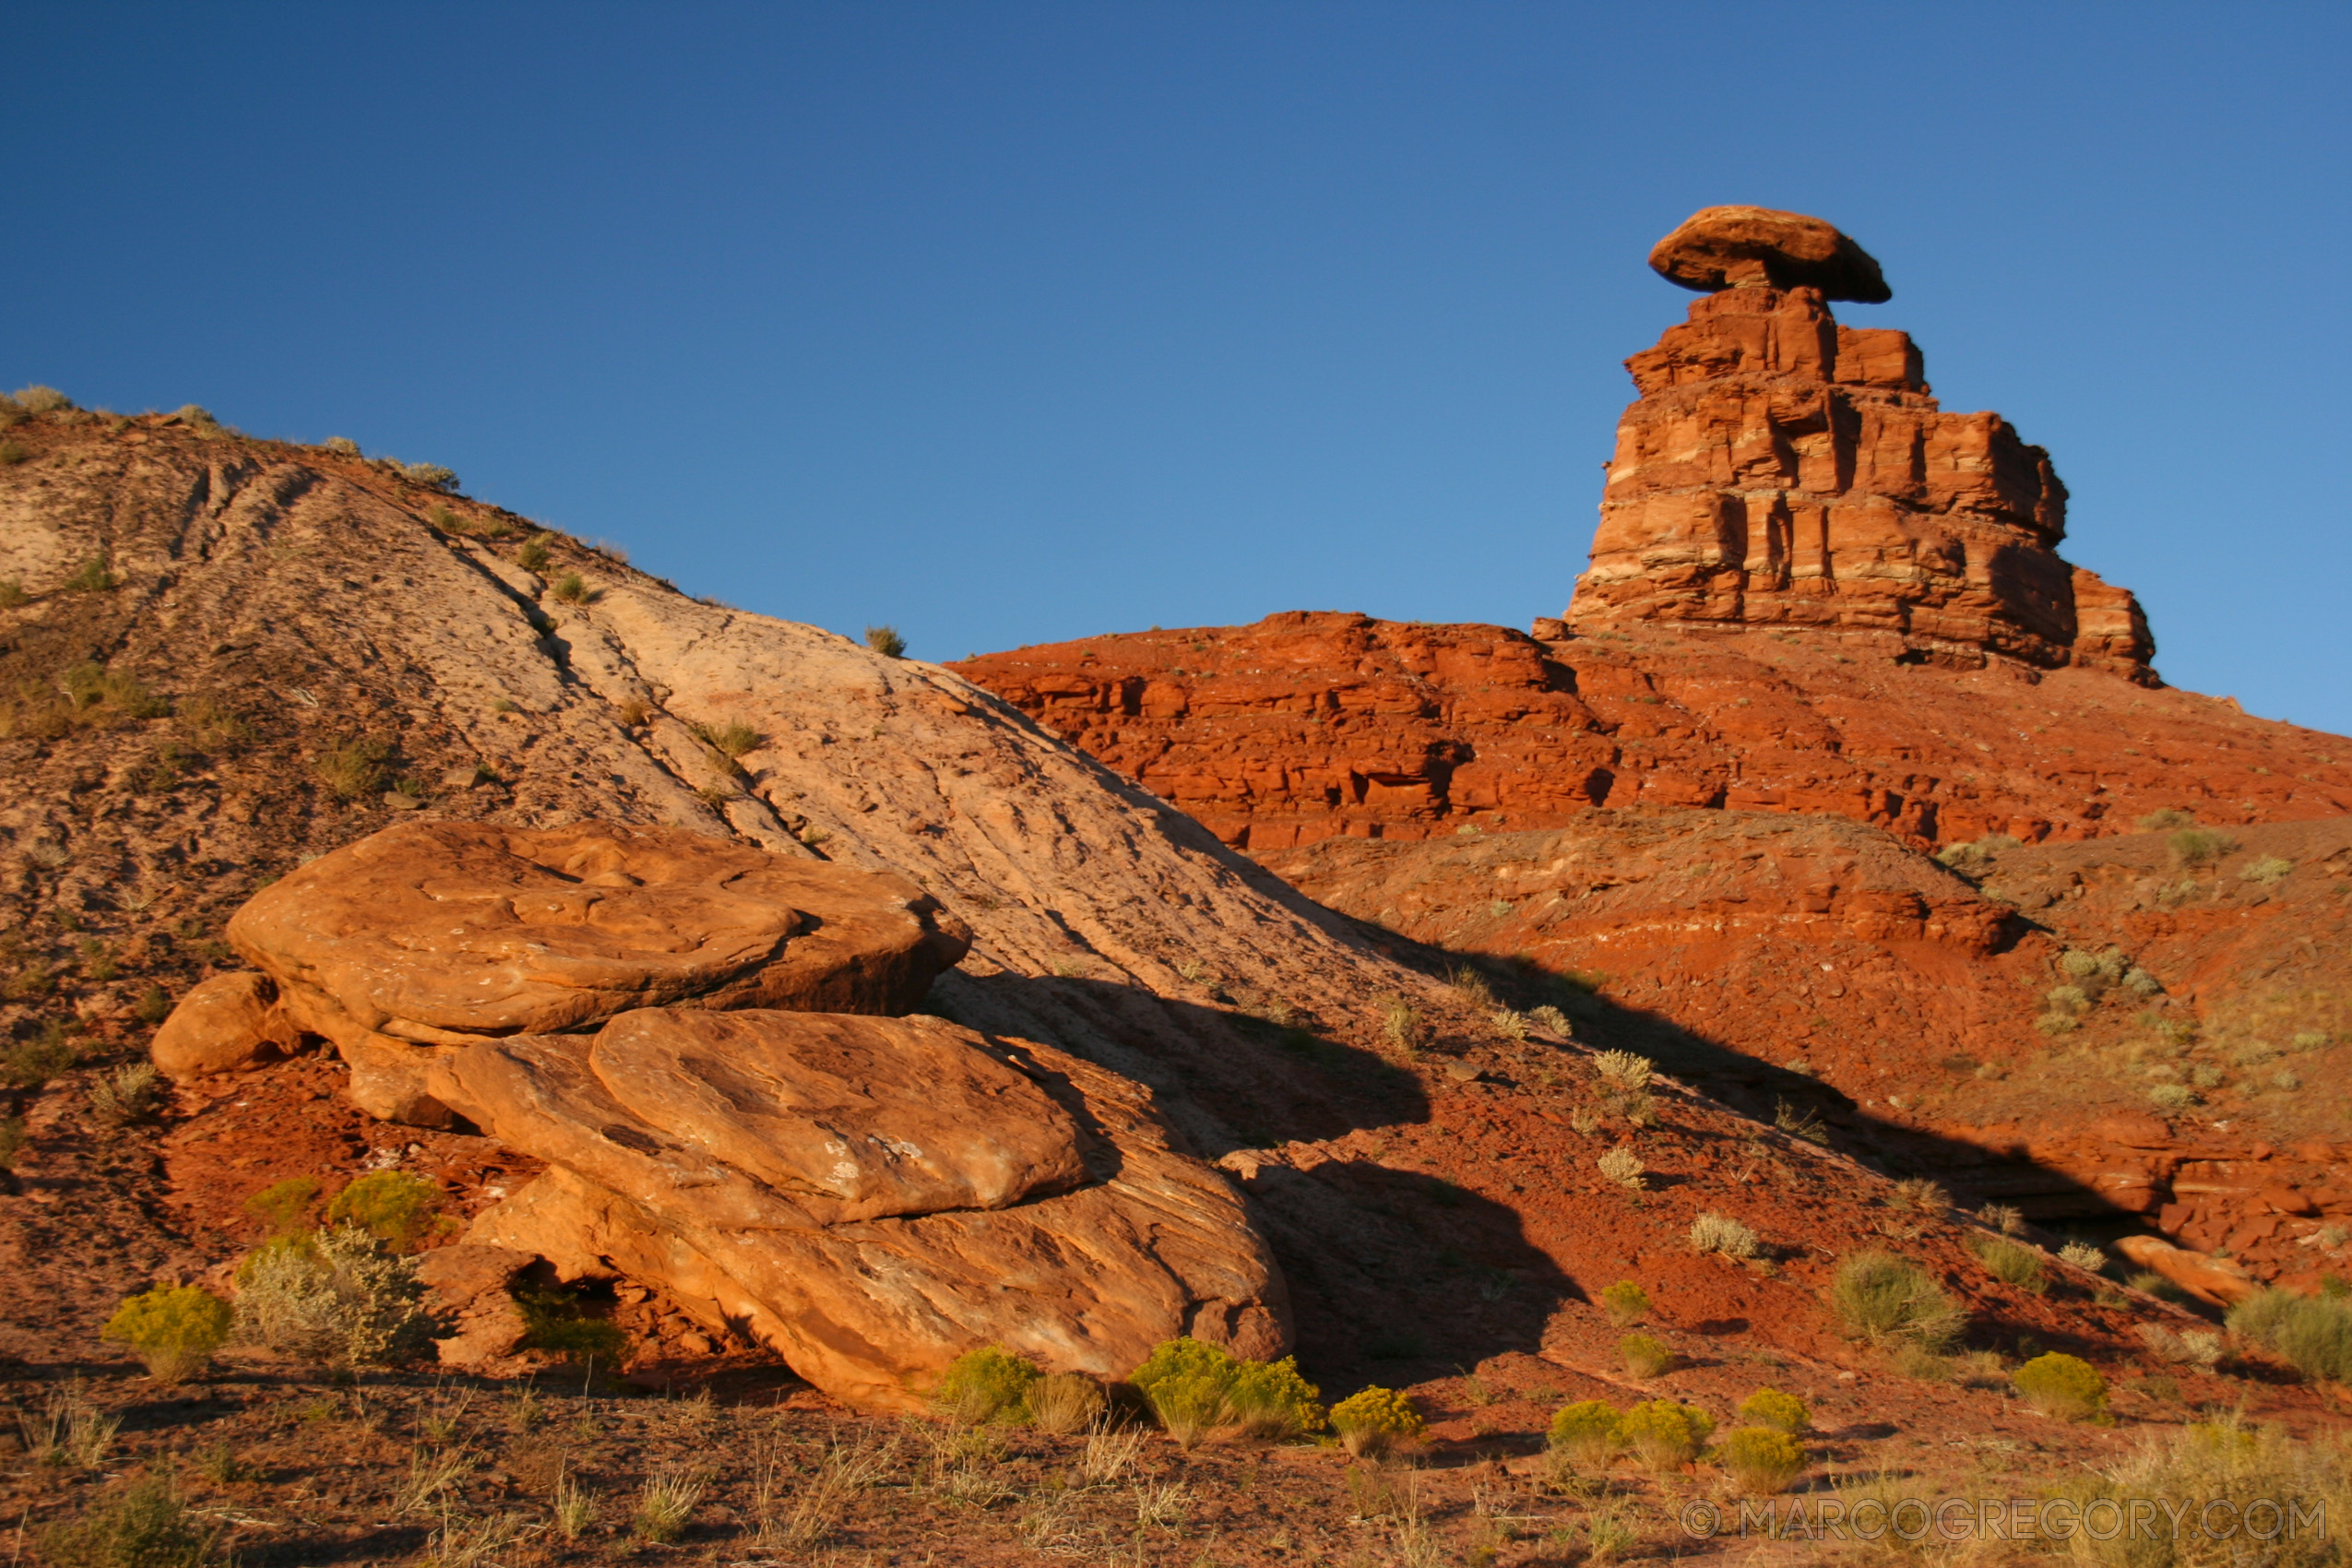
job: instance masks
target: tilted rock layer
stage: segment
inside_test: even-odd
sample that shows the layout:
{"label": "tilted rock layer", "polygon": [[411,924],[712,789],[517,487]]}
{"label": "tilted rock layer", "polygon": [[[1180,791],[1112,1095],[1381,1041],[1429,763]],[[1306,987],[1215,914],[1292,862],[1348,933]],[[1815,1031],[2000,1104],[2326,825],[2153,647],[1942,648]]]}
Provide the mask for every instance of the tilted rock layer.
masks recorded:
{"label": "tilted rock layer", "polygon": [[1584,633],[1642,620],[1734,625],[1802,626],[1897,634],[1916,654],[1975,664],[1997,654],[2046,668],[2078,663],[2152,683],[2153,638],[2134,598],[2059,558],[2067,495],[2044,449],[2025,444],[1999,414],[1944,412],[1930,394],[1919,352],[1904,332],[1838,325],[1817,288],[1728,287],[1692,304],[1688,320],[1626,363],[1642,396],[1621,419],[1589,569],[1578,581],[1567,620]]}

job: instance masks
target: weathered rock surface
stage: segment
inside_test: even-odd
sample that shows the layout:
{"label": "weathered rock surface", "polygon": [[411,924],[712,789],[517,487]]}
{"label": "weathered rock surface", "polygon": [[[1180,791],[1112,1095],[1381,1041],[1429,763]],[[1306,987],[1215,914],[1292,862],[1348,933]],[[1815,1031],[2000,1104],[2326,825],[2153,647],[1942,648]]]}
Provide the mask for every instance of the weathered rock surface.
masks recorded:
{"label": "weathered rock surface", "polygon": [[890,1019],[762,1012],[717,1015],[653,1012],[624,1015],[594,1039],[528,1036],[457,1051],[435,1074],[436,1091],[495,1135],[556,1169],[477,1221],[469,1239],[547,1256],[568,1278],[618,1273],[658,1285],[719,1336],[748,1336],[774,1348],[809,1381],[854,1404],[914,1409],[956,1355],[995,1342],[1056,1370],[1123,1376],[1162,1340],[1189,1332],[1262,1358],[1288,1348],[1287,1299],[1272,1258],[1224,1177],[1178,1150],[1143,1087],[1045,1046],[991,1039],[935,1018]]}
{"label": "weathered rock surface", "polygon": [[[1898,636],[1915,655],[1976,665],[1995,655],[2045,668],[2083,663],[2152,684],[2153,639],[2132,596],[2059,559],[2067,495],[2044,449],[2025,444],[1998,414],[1944,412],[1930,394],[1918,351],[1904,332],[1839,326],[1824,298],[1887,296],[1838,290],[1842,236],[1814,220],[1752,209],[1709,209],[1663,242],[1652,263],[1693,288],[1739,282],[1692,304],[1687,321],[1625,362],[1642,396],[1621,419],[1589,569],[1579,580],[1566,620],[1583,633],[1637,621],[1872,631]],[[1690,264],[1690,257],[1720,255],[1726,266]]]}
{"label": "weathered rock surface", "polygon": [[298,1046],[301,1031],[278,1006],[278,987],[266,976],[250,973],[220,974],[190,989],[158,1030],[149,1053],[160,1072],[175,1082],[185,1083],[214,1074],[243,1071],[282,1055]]}
{"label": "weathered rock surface", "polygon": [[1829,300],[1877,303],[1893,297],[1878,262],[1853,241],[1823,220],[1786,211],[1740,205],[1702,208],[1657,243],[1650,254],[1649,264],[1658,274],[1683,287],[1709,292],[1735,287],[1812,288]]}
{"label": "weathered rock surface", "polygon": [[1573,637],[1556,622],[1538,638],[1499,626],[1404,624],[1336,612],[1283,612],[1251,625],[1107,636],[982,656],[955,668],[1210,826],[1229,844],[1262,853],[1340,836],[1411,840],[1459,831],[1566,827],[1592,810],[1708,808],[1852,817],[1923,846],[2004,834],[2030,842],[2119,834],[2152,810],[2187,806],[2211,825],[2310,819],[2352,812],[2352,742],[2245,715],[2228,701],[2134,683],[2081,665],[2046,671],[2000,659],[1979,670],[1924,661],[1898,634],[1722,631],[1637,621],[1602,636]]}
{"label": "weathered rock surface", "polygon": [[549,829],[424,821],[394,826],[301,867],[257,894],[229,922],[229,939],[282,989],[281,1011],[303,1029],[333,1040],[355,1067],[354,1093],[371,1112],[399,1120],[429,1119],[416,1080],[434,1048],[504,1035],[585,1028],[628,1009],[673,1004],[712,1008],[765,1006],[884,1013],[907,1011],[968,948],[968,933],[930,897],[903,879],[784,856],[679,829],[582,822]]}

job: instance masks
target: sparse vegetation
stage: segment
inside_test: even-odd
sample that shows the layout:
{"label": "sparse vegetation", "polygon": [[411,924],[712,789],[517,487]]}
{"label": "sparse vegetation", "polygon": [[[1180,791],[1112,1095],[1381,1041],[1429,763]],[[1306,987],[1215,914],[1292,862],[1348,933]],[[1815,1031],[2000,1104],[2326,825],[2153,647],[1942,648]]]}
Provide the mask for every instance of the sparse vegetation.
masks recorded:
{"label": "sparse vegetation", "polygon": [[1646,1087],[1655,1073],[1655,1063],[1648,1058],[1627,1051],[1610,1050],[1597,1053],[1592,1060],[1595,1070],[1604,1082],[1621,1089],[1635,1090]]}
{"label": "sparse vegetation", "polygon": [[2288,875],[2294,869],[2294,862],[2277,857],[2265,855],[2255,859],[2241,869],[2239,874],[2242,879],[2267,886],[2275,885]]}
{"label": "sparse vegetation", "polygon": [[2221,1336],[2207,1330],[2192,1330],[2178,1333],[2167,1325],[2152,1323],[2138,1324],[2137,1333],[2151,1353],[2159,1360],[2173,1364],[2212,1367],[2221,1360],[2225,1348]]}
{"label": "sparse vegetation", "polygon": [[1602,1176],[1613,1183],[1639,1191],[1645,1183],[1645,1169],[1639,1156],[1630,1146],[1619,1146],[1609,1150],[1598,1158],[1596,1164]]}
{"label": "sparse vegetation", "polygon": [[2010,1285],[2038,1295],[2047,1289],[2044,1255],[2040,1251],[2002,1237],[1979,1237],[1971,1239],[1970,1248],[1992,1275]]}
{"label": "sparse vegetation", "polygon": [[2178,1083],[2158,1083],[2148,1091],[2148,1099],[2159,1111],[2179,1111],[2193,1106],[2198,1098],[2188,1086]]}
{"label": "sparse vegetation", "polygon": [[1832,1287],[1831,1304],[1848,1334],[1883,1347],[1910,1347],[1939,1353],[1955,1340],[1966,1325],[1966,1313],[1951,1296],[1915,1262],[1884,1253],[1866,1252],[1850,1255],[1840,1264]]}
{"label": "sparse vegetation", "polygon": [[663,1546],[677,1541],[684,1533],[706,1491],[707,1482],[699,1471],[683,1468],[668,1468],[648,1476],[641,1487],[632,1519],[632,1532],[639,1540]]}
{"label": "sparse vegetation", "polygon": [[389,1253],[376,1238],[357,1225],[346,1224],[270,1241],[249,1255],[239,1267],[235,1315],[236,1336],[287,1356],[322,1365],[367,1365],[400,1360],[418,1348],[428,1327],[419,1304],[422,1291],[410,1259]]}
{"label": "sparse vegetation", "polygon": [[97,592],[110,590],[119,586],[121,580],[114,573],[106,558],[101,556],[90,558],[60,586],[69,592]]}
{"label": "sparse vegetation", "polygon": [[2065,1242],[2057,1254],[2061,1261],[2072,1266],[2096,1274],[2104,1273],[2109,1261],[2107,1253],[2099,1247],[2077,1241]]}
{"label": "sparse vegetation", "polygon": [[1796,1396],[1767,1387],[1755,1390],[1739,1407],[1740,1414],[1753,1425],[1766,1427],[1794,1435],[1802,1434],[1810,1426],[1810,1412],[1804,1401]]}
{"label": "sparse vegetation", "polygon": [[1038,1366],[994,1345],[968,1351],[952,1361],[932,1396],[935,1407],[954,1420],[968,1427],[999,1421],[1015,1422],[1028,1419],[1027,1393],[1041,1375]]}
{"label": "sparse vegetation", "polygon": [[200,1375],[230,1336],[233,1312],[225,1301],[196,1286],[158,1286],[126,1300],[101,1331],[102,1338],[129,1345],[156,1381],[171,1385]]}
{"label": "sparse vegetation", "polygon": [[1786,1430],[1759,1426],[1735,1430],[1717,1445],[1716,1459],[1738,1490],[1751,1495],[1771,1495],[1784,1491],[1806,1467],[1808,1455],[1800,1443]]}
{"label": "sparse vegetation", "polygon": [[459,488],[458,477],[453,470],[445,466],[429,463],[394,463],[395,467],[404,480],[426,489],[446,493],[455,493]]}
{"label": "sparse vegetation", "polygon": [[553,535],[542,532],[528,540],[517,549],[516,563],[524,569],[535,573],[543,572],[552,560],[549,546]]}
{"label": "sparse vegetation", "polygon": [[2069,1421],[2089,1420],[2104,1415],[2108,1393],[2105,1377],[2088,1362],[2065,1353],[2050,1352],[2028,1360],[2014,1372],[2012,1379],[2021,1395],[2045,1415]]}
{"label": "sparse vegetation", "polygon": [[[0,579],[0,610],[13,610],[30,602],[30,597],[18,579]],[[14,443],[0,442],[0,466],[12,461],[6,455],[10,448],[21,451]]]}
{"label": "sparse vegetation", "polygon": [[2281,1530],[2265,1542],[2210,1536],[2201,1529],[2150,1530],[2136,1540],[2119,1530],[2103,1541],[2084,1532],[2070,1541],[2073,1561],[2086,1568],[2220,1568],[2240,1562],[2259,1562],[2265,1568],[2330,1568],[2341,1562],[2342,1532],[2335,1521],[2352,1511],[2352,1452],[2340,1438],[2299,1439],[2282,1427],[2249,1426],[2235,1416],[2147,1438],[2123,1460],[2090,1480],[2067,1488],[2068,1499],[2085,1509],[2101,1500],[2120,1510],[2132,1500],[2151,1499],[2170,1517],[2253,1522],[2279,1510],[2285,1499],[2328,1522],[2326,1529]]}
{"label": "sparse vegetation", "polygon": [[1359,1458],[1378,1459],[1403,1444],[1418,1440],[1426,1430],[1426,1423],[1408,1395],[1374,1384],[1362,1389],[1330,1408],[1329,1421],[1348,1453]]}
{"label": "sparse vegetation", "polygon": [[1620,1359],[1629,1375],[1638,1380],[1646,1380],[1659,1376],[1673,1366],[1677,1357],[1671,1348],[1652,1335],[1635,1333],[1621,1336],[1618,1346]]}
{"label": "sparse vegetation", "polygon": [[1690,1227],[1688,1240],[1693,1250],[1703,1254],[1714,1253],[1738,1260],[1755,1258],[1760,1251],[1760,1239],[1752,1228],[1733,1218],[1713,1211],[1706,1211],[1696,1217]]}
{"label": "sparse vegetation", "polygon": [[2258,1292],[2235,1304],[2227,1314],[2229,1330],[2280,1355],[2308,1378],[2352,1385],[2352,1296],[2337,1293],[2307,1297],[2271,1288]]}
{"label": "sparse vegetation", "polygon": [[864,631],[863,639],[866,647],[885,658],[896,659],[905,657],[908,644],[894,625],[867,625]]}
{"label": "sparse vegetation", "polygon": [[324,449],[340,456],[356,457],[362,456],[362,450],[358,443],[344,436],[328,436],[321,445]]}
{"label": "sparse vegetation", "polygon": [[1642,1286],[1633,1281],[1621,1281],[1600,1291],[1599,1301],[1613,1324],[1620,1327],[1629,1327],[1640,1322],[1651,1309],[1651,1300]]}
{"label": "sparse vegetation", "polygon": [[578,573],[566,573],[554,583],[551,591],[553,598],[560,602],[572,605],[582,605],[590,601],[593,593],[586,581]]}
{"label": "sparse vegetation", "polygon": [[[32,455],[30,449],[12,438],[0,438],[0,467],[14,467],[30,459]],[[20,595],[22,591],[19,585],[17,590]],[[22,602],[21,598],[16,602]]]}
{"label": "sparse vegetation", "polygon": [[345,741],[320,754],[313,766],[317,778],[334,797],[347,802],[383,793],[391,779],[386,764],[393,750],[386,741],[363,735]]}
{"label": "sparse vegetation", "polygon": [[1898,1206],[1930,1215],[1942,1215],[1953,1206],[1952,1194],[1939,1183],[1927,1178],[1910,1178],[1895,1182],[1891,1192],[1892,1201]]}
{"label": "sparse vegetation", "polygon": [[1067,1434],[1086,1431],[1105,1416],[1109,1405],[1102,1389],[1093,1379],[1078,1373],[1058,1373],[1041,1377],[1029,1387],[1026,1396],[1031,1422],[1039,1431],[1051,1434]]}
{"label": "sparse vegetation", "polygon": [[1420,1011],[1398,998],[1390,998],[1382,1006],[1382,1035],[1392,1047],[1408,1055],[1428,1042],[1430,1036],[1429,1028]]}
{"label": "sparse vegetation", "polygon": [[2170,832],[2194,826],[2195,819],[2192,813],[2179,808],[2163,808],[2142,816],[2137,820],[2136,826],[2143,832]]}
{"label": "sparse vegetation", "polygon": [[181,1499],[166,1471],[149,1472],[123,1491],[94,1503],[77,1521],[51,1526],[39,1539],[40,1561],[57,1568],[198,1568],[225,1560],[219,1542],[224,1527],[217,1524],[207,1527]]}
{"label": "sparse vegetation", "polygon": [[56,388],[42,385],[34,385],[18,389],[13,396],[13,403],[28,414],[37,414],[74,410],[76,406],[70,398]]}
{"label": "sparse vegetation", "polygon": [[1697,1457],[1715,1428],[1714,1420],[1698,1408],[1669,1399],[1654,1399],[1634,1405],[1620,1420],[1620,1432],[1626,1444],[1654,1471],[1664,1472],[1673,1470]]}
{"label": "sparse vegetation", "polygon": [[1614,1407],[1597,1399],[1569,1404],[1556,1412],[1549,1427],[1548,1441],[1550,1449],[1577,1468],[1590,1472],[1604,1469],[1621,1446],[1619,1413]]}
{"label": "sparse vegetation", "polygon": [[398,1252],[411,1252],[437,1225],[442,1190],[431,1181],[401,1170],[381,1170],[363,1175],[344,1187],[328,1205],[326,1217],[329,1225],[353,1224],[390,1248]]}
{"label": "sparse vegetation", "polygon": [[152,1118],[164,1101],[168,1093],[153,1063],[141,1061],[123,1064],[97,1077],[89,1087],[89,1099],[94,1118],[105,1126],[122,1127]]}
{"label": "sparse vegetation", "polygon": [[2167,840],[2168,849],[2175,863],[2184,869],[2197,869],[2215,863],[2236,850],[2239,847],[2236,840],[2218,831],[2192,827],[2172,833]]}

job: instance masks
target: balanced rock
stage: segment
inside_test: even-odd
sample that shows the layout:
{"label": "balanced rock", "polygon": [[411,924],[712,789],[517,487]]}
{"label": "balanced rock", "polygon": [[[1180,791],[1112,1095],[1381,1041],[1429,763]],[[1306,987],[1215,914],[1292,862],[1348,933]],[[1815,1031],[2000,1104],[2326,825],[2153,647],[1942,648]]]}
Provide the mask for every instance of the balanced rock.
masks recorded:
{"label": "balanced rock", "polygon": [[1797,213],[1744,206],[1722,206],[1700,209],[1657,244],[1648,263],[1659,274],[1682,287],[1710,292],[1734,287],[1812,288],[1827,299],[1875,303],[1892,298],[1877,261],[1852,240],[1823,220]]}
{"label": "balanced rock", "polygon": [[158,1030],[149,1049],[152,1061],[164,1076],[183,1085],[210,1075],[247,1070],[291,1051],[299,1043],[300,1031],[278,1007],[278,989],[267,975],[243,972],[213,976],[189,990]]}
{"label": "balanced rock", "polygon": [[302,1030],[331,1039],[352,1067],[351,1099],[377,1117],[431,1124],[447,1118],[422,1085],[432,1051],[504,1036],[588,1028],[627,1010],[654,1005],[802,1008],[861,1013],[904,1012],[967,950],[968,935],[924,892],[897,877],[774,853],[677,829],[584,823],[544,829],[434,821],[396,826],[306,864],[257,894],[229,922],[230,942],[279,985],[281,1011]]}
{"label": "balanced rock", "polygon": [[832,1016],[764,1011],[715,1016],[670,1011],[618,1018],[595,1039],[543,1037],[474,1044],[437,1063],[434,1090],[505,1143],[550,1162],[550,1171],[476,1220],[468,1241],[545,1256],[564,1278],[625,1277],[657,1285],[720,1339],[747,1336],[769,1346],[809,1381],[851,1404],[915,1409],[957,1354],[993,1342],[1055,1370],[1123,1376],[1162,1340],[1191,1332],[1255,1358],[1280,1354],[1288,1341],[1285,1296],[1270,1254],[1225,1178],[1176,1148],[1144,1087],[1046,1046],[992,1039],[938,1019]]}

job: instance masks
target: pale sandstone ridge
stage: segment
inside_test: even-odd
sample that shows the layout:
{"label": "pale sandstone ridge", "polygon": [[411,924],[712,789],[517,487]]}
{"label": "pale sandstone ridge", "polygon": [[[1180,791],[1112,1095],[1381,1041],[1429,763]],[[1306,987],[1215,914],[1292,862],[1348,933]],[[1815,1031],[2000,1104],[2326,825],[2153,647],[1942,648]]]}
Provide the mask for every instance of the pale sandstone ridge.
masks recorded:
{"label": "pale sandstone ridge", "polygon": [[1170,1132],[1141,1087],[1035,1042],[995,1039],[936,1018],[884,1019],[763,1011],[714,1016],[662,1010],[624,1016],[596,1037],[529,1037],[470,1047],[436,1064],[434,1092],[504,1141],[550,1162],[554,1170],[475,1222],[468,1241],[550,1258],[565,1279],[624,1276],[654,1283],[717,1336],[757,1338],[827,1393],[861,1406],[916,1409],[954,1357],[980,1344],[999,1343],[1051,1369],[1117,1378],[1142,1362],[1155,1344],[1186,1332],[1259,1358],[1289,1347],[1288,1302],[1271,1256],[1225,1177],[1170,1146]]}
{"label": "pale sandstone ridge", "polygon": [[711,1007],[783,1006],[842,1012],[904,1013],[968,949],[968,934],[928,896],[902,879],[783,856],[679,829],[584,823],[542,829],[429,821],[397,825],[303,866],[258,893],[230,921],[229,940],[278,986],[277,1013],[302,1032],[331,1039],[352,1068],[352,1099],[376,1117],[437,1125],[446,1118],[422,1086],[433,1051],[503,1035],[588,1028],[629,1008],[672,1004]]}
{"label": "pale sandstone ridge", "polygon": [[[1975,666],[1996,655],[2043,668],[2083,664],[2153,684],[2154,638],[2133,597],[2059,558],[2067,495],[2044,449],[2025,444],[1999,414],[1943,412],[1930,393],[1919,353],[1905,332],[1838,325],[1827,299],[1875,299],[1827,236],[1851,245],[1825,224],[1781,213],[1729,225],[1703,212],[1661,244],[1652,264],[1686,287],[1717,287],[1655,347],[1625,362],[1642,396],[1621,417],[1588,569],[1579,580],[1565,620],[1582,634],[1641,620],[1721,626],[1787,625],[1896,636],[1916,656]],[[1691,257],[1737,257],[1711,269]]]}

